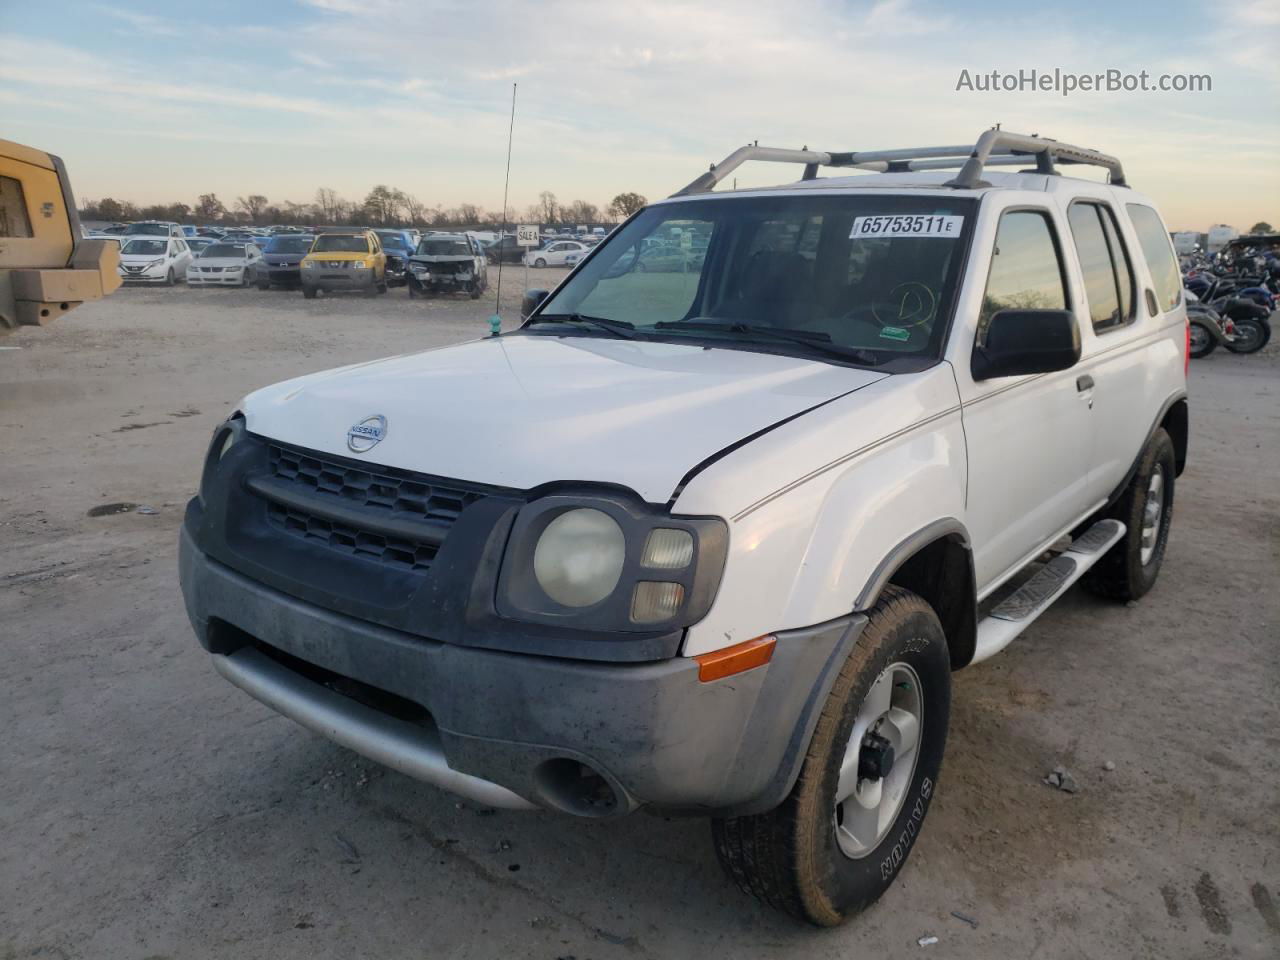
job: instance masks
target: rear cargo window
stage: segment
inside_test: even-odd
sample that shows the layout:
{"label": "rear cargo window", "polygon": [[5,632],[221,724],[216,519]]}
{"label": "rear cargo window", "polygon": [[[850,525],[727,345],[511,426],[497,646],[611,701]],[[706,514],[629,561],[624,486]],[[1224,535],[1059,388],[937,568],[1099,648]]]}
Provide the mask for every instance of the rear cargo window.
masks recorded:
{"label": "rear cargo window", "polygon": [[1126,206],[1150,273],[1161,309],[1165,311],[1173,309],[1180,303],[1182,286],[1178,265],[1173,253],[1169,236],[1155,210],[1148,206],[1130,203]]}
{"label": "rear cargo window", "polygon": [[0,176],[0,237],[17,238],[29,238],[33,236],[21,182],[15,178]]}

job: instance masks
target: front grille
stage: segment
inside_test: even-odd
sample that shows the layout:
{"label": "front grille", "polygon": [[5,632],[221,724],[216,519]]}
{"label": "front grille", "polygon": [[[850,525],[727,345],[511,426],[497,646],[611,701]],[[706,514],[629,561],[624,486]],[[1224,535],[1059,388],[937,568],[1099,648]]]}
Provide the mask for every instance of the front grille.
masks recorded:
{"label": "front grille", "polygon": [[[334,498],[345,506],[368,512],[369,525],[332,519],[308,510],[299,502],[284,503],[268,500],[268,521],[285,532],[348,554],[413,571],[428,570],[451,526],[466,507],[487,495],[485,490],[391,468],[369,468],[278,444],[267,445],[271,476],[295,486],[299,493],[315,498]],[[390,535],[377,528],[379,517],[422,523],[421,537]]]}

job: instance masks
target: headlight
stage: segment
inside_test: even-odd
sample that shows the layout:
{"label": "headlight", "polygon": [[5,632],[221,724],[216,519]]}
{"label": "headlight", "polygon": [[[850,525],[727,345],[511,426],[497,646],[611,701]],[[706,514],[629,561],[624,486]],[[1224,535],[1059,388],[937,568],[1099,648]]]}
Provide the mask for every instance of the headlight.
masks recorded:
{"label": "headlight", "polygon": [[416,274],[423,274],[429,272],[429,268],[426,264],[414,262],[409,264],[409,269]]}
{"label": "headlight", "polygon": [[579,608],[593,605],[607,598],[617,586],[625,558],[625,540],[621,527],[607,514],[595,509],[579,508],[561,514],[548,525],[537,542],[533,563],[535,576],[540,587],[553,600],[568,607]]}
{"label": "headlight", "polygon": [[315,261],[304,260],[300,264],[302,268],[313,268],[317,265]]}
{"label": "headlight", "polygon": [[672,517],[662,510],[624,495],[590,493],[582,496],[554,494],[523,505],[514,520],[499,575],[497,611],[504,618],[588,631],[650,633],[680,628],[698,621],[708,612],[720,580],[728,544],[727,524],[715,517]]}
{"label": "headlight", "polygon": [[371,269],[372,265],[366,263],[362,261],[358,261],[351,264],[355,269],[360,270],[364,270]]}
{"label": "headlight", "polygon": [[203,504],[205,497],[205,492],[210,479],[216,471],[219,465],[235,445],[245,437],[245,422],[243,414],[238,411],[216,428],[206,457],[199,488],[199,498]]}

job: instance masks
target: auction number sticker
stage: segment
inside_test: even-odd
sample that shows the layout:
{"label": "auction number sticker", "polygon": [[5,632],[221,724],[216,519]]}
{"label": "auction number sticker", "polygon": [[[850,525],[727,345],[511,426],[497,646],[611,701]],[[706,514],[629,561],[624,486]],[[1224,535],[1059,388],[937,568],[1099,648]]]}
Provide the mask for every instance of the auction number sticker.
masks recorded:
{"label": "auction number sticker", "polygon": [[895,237],[930,237],[959,238],[964,218],[960,215],[872,215],[856,217],[850,235],[851,239]]}

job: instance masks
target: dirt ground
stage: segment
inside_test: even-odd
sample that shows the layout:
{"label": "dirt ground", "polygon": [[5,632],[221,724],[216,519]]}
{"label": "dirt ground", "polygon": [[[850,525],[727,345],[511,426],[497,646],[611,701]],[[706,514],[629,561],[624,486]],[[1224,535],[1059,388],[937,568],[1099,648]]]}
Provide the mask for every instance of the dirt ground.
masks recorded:
{"label": "dirt ground", "polygon": [[[122,291],[39,330],[26,328],[0,341],[0,865],[0,958],[577,958],[797,957],[1277,958],[1280,944],[1280,345],[1248,358],[1220,352],[1192,364],[1192,459],[1178,486],[1176,516],[1163,575],[1150,596],[1128,608],[1072,591],[999,658],[956,675],[951,741],[929,823],[899,881],[872,910],[839,931],[804,929],[746,899],[720,875],[705,823],[637,815],[617,822],[583,822],[550,814],[482,811],[365,761],[280,718],[218,677],[192,636],[176,584],[176,533],[212,429],[250,389],[291,375],[482,335],[493,301],[409,301],[402,289],[376,300],[181,288]],[[1062,763],[1083,787],[1073,796],[1040,782]],[[524,276],[517,267],[503,277],[511,319]],[[154,510],[88,516],[93,508],[124,501]],[[549,285],[560,271],[533,271],[534,285]]]}

